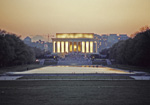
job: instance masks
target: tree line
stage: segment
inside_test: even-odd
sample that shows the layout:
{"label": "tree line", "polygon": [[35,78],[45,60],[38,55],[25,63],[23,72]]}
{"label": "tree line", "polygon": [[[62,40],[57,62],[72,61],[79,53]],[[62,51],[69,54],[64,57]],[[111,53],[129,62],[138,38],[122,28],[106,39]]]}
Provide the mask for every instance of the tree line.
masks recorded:
{"label": "tree line", "polygon": [[35,61],[35,53],[33,49],[25,44],[24,43],[20,38],[21,37],[16,36],[15,34],[7,33],[6,31],[2,30],[0,30],[0,67],[3,67],[16,65],[29,64]]}
{"label": "tree line", "polygon": [[109,57],[110,59],[114,59],[117,64],[131,65],[138,66],[150,66],[150,29],[146,29],[145,31],[140,32],[136,34],[134,38],[130,38],[126,40],[122,41],[120,41],[112,46],[109,50],[108,53],[109,51]]}

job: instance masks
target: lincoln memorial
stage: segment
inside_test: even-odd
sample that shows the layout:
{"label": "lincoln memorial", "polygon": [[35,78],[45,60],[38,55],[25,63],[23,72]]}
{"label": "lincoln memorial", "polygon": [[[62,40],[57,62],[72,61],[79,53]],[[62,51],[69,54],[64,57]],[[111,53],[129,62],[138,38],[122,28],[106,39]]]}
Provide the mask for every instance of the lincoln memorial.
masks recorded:
{"label": "lincoln memorial", "polygon": [[87,53],[97,53],[97,42],[95,38],[94,40],[94,33],[56,33],[56,38],[52,38],[53,46],[53,53],[76,53],[74,52],[86,54]]}

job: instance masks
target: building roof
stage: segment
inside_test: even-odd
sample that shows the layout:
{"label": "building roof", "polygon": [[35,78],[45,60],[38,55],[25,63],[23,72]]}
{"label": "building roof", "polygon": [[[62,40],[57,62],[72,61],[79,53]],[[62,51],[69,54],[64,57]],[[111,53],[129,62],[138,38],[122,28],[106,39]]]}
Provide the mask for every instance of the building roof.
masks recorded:
{"label": "building roof", "polygon": [[94,38],[94,33],[56,33],[56,38]]}

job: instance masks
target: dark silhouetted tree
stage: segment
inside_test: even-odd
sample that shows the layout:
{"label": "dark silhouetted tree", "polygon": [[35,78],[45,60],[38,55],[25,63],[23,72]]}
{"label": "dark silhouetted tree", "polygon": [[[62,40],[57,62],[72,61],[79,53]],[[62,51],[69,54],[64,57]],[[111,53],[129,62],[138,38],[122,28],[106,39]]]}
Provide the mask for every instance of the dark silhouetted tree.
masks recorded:
{"label": "dark silhouetted tree", "polygon": [[24,64],[32,63],[35,59],[35,55],[33,49],[31,48],[25,44],[24,43],[21,39],[14,34],[7,33],[6,31],[2,30],[0,30],[0,67],[7,66],[17,65]]}
{"label": "dark silhouetted tree", "polygon": [[134,38],[125,40],[126,41],[121,41],[113,45],[110,49],[110,54],[109,58],[111,59],[115,59],[116,63],[121,64],[125,64],[139,66],[150,66],[150,31],[147,27],[146,30],[138,33],[136,35]]}

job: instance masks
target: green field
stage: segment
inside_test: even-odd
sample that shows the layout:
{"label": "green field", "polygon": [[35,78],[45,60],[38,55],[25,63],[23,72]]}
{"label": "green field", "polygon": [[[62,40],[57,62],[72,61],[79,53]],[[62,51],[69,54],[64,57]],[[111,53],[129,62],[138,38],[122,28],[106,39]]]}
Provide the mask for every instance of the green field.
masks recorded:
{"label": "green field", "polygon": [[0,81],[0,105],[150,105],[150,81]]}

